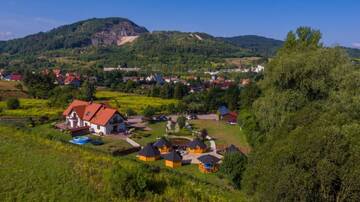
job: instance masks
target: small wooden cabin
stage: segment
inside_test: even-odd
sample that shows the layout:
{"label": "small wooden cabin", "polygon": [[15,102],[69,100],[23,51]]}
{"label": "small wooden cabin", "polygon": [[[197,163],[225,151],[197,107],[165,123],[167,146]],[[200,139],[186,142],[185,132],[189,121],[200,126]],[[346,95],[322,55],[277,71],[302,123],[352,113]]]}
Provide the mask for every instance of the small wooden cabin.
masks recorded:
{"label": "small wooden cabin", "polygon": [[172,146],[170,142],[164,138],[162,138],[160,139],[152,145],[155,147],[161,152],[159,153],[167,153],[171,151],[172,150]]}
{"label": "small wooden cabin", "polygon": [[138,156],[139,160],[146,161],[154,161],[160,159],[160,153],[158,149],[154,147],[153,146],[151,143],[148,143],[143,149],[139,151]]}
{"label": "small wooden cabin", "polygon": [[217,172],[219,168],[219,166],[218,161],[219,163],[220,159],[212,155],[207,154],[207,155],[200,156],[198,159],[200,161],[199,166],[199,170],[204,173],[210,173]]}
{"label": "small wooden cabin", "polygon": [[203,153],[207,151],[207,145],[203,142],[200,140],[196,138],[197,139],[195,139],[187,144],[187,151],[190,153],[198,154]]}
{"label": "small wooden cabin", "polygon": [[182,157],[179,153],[174,150],[172,151],[171,152],[164,155],[163,154],[163,158],[165,159],[165,166],[173,168],[176,168],[182,166]]}

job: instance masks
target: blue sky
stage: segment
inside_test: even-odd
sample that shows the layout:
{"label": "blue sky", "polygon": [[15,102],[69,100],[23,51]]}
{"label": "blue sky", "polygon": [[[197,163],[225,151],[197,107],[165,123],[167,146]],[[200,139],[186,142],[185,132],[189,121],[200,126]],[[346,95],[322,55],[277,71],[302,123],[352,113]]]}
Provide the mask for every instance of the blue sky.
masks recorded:
{"label": "blue sky", "polygon": [[150,30],[172,30],[205,32],[217,36],[231,36],[249,34],[261,35],[283,40],[289,30],[293,30],[300,26],[310,26],[321,30],[323,34],[323,42],[328,45],[334,45],[338,44],[347,46],[360,48],[360,1],[356,0],[260,0],[152,0],[54,0],[1,0],[0,21],[0,40],[15,38],[42,31],[46,31],[57,26],[93,17],[111,17],[115,16],[128,18],[139,25],[144,26]]}

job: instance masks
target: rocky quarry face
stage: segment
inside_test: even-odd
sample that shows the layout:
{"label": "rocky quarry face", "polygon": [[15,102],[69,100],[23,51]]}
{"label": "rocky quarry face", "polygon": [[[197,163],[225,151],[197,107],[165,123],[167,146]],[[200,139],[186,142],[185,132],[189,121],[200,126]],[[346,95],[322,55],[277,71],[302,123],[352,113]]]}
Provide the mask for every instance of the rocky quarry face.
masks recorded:
{"label": "rocky quarry face", "polygon": [[125,22],[120,22],[117,24],[110,26],[104,30],[99,32],[95,33],[91,40],[92,41],[92,45],[98,46],[115,45],[122,45],[128,42],[131,42],[137,38],[139,34],[148,32],[145,27],[140,27],[130,22],[124,21]]}

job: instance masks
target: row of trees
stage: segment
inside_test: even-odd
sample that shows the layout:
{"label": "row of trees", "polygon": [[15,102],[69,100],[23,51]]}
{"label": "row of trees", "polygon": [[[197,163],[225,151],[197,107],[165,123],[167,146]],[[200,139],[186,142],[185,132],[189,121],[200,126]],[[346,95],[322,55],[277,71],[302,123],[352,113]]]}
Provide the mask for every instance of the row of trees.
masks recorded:
{"label": "row of trees", "polygon": [[94,99],[95,97],[96,88],[94,83],[86,79],[82,84],[80,88],[75,88],[77,87],[71,85],[65,86],[58,86],[54,84],[55,79],[52,74],[47,75],[43,74],[34,74],[31,72],[27,71],[24,76],[23,82],[28,91],[28,94],[34,98],[49,99],[50,105],[55,106],[64,107],[75,98],[78,99],[85,100],[89,101]]}

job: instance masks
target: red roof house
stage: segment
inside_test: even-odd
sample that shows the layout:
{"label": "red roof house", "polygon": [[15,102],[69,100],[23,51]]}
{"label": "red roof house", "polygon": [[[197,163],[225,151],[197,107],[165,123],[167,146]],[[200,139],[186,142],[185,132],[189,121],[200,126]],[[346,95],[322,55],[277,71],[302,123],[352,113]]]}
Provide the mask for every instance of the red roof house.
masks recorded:
{"label": "red roof house", "polygon": [[10,80],[13,81],[21,81],[22,79],[22,75],[15,73],[14,73],[10,75]]}
{"label": "red roof house", "polygon": [[66,124],[71,128],[81,127],[88,126],[91,132],[106,134],[122,132],[126,130],[125,122],[125,118],[115,109],[109,107],[104,104],[89,102],[78,100],[74,100],[63,113],[66,118]]}

